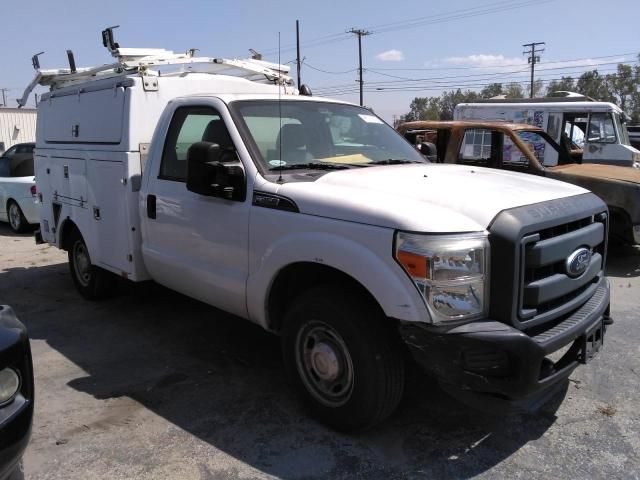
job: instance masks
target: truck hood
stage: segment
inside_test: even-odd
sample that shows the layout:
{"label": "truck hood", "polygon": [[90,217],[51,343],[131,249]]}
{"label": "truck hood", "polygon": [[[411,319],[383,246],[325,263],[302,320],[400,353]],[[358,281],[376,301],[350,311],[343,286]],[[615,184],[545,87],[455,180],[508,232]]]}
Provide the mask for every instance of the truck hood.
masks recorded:
{"label": "truck hood", "polygon": [[563,175],[591,178],[614,180],[640,184],[640,169],[628,167],[599,164],[570,164],[550,168],[549,170],[553,172],[553,177],[562,180]]}
{"label": "truck hood", "polygon": [[457,165],[426,164],[367,167],[331,172],[312,182],[292,182],[281,185],[276,192],[295,201],[302,213],[396,229],[426,232],[456,232],[485,230],[500,211],[529,204],[586,193],[584,189],[573,185],[528,174],[522,174],[477,167]]}

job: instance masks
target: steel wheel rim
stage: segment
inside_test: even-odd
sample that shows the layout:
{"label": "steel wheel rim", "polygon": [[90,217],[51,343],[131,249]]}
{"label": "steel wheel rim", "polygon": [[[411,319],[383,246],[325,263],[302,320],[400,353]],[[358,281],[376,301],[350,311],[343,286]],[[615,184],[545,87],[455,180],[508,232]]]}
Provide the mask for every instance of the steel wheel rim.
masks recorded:
{"label": "steel wheel rim", "polygon": [[10,207],[9,208],[9,222],[13,229],[18,230],[20,227],[20,223],[21,223],[19,207],[15,203],[11,203]]}
{"label": "steel wheel rim", "polygon": [[81,285],[85,287],[89,285],[91,278],[91,261],[85,244],[80,241],[76,241],[73,247],[73,258],[74,260],[73,265],[76,276]]}
{"label": "steel wheel rim", "polygon": [[344,405],[351,397],[353,391],[354,379],[353,363],[348,349],[345,342],[335,329],[323,322],[315,321],[306,324],[298,333],[296,340],[296,365],[300,376],[308,392],[317,400],[324,405],[335,408]]}

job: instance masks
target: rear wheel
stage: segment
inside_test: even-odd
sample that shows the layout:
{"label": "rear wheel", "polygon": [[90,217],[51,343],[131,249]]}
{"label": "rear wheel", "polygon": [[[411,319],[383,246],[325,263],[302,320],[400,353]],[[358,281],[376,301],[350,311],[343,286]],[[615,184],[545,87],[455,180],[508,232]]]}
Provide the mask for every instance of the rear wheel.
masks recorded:
{"label": "rear wheel", "polygon": [[324,423],[337,430],[344,431],[360,431],[381,422],[395,410],[402,396],[404,387],[404,360],[397,335],[376,305],[357,290],[323,286],[311,289],[296,299],[286,315],[282,341],[285,364],[289,375],[313,415]]}
{"label": "rear wheel", "polygon": [[9,224],[12,230],[17,233],[23,233],[28,229],[29,225],[24,215],[16,201],[10,200],[7,205],[7,209]]}
{"label": "rear wheel", "polygon": [[83,297],[90,300],[95,300],[109,297],[113,292],[116,285],[117,277],[110,272],[103,269],[92,264],[88,249],[81,234],[77,230],[73,230],[69,242],[68,259],[72,278],[76,287]]}

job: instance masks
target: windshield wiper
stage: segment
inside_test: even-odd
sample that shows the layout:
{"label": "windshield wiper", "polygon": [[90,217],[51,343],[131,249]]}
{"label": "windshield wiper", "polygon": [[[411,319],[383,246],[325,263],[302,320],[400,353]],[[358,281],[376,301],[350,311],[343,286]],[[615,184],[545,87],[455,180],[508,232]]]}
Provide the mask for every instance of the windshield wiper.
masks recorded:
{"label": "windshield wiper", "polygon": [[417,161],[405,159],[387,159],[385,160],[381,160],[370,162],[369,161],[370,166],[371,164],[376,165],[397,165],[401,164],[418,163],[422,163]]}
{"label": "windshield wiper", "polygon": [[321,163],[319,162],[308,162],[310,163],[296,164],[289,164],[272,167],[271,166],[270,171],[292,170],[297,169],[309,169],[322,170],[343,169],[347,169],[351,167],[346,164]]}

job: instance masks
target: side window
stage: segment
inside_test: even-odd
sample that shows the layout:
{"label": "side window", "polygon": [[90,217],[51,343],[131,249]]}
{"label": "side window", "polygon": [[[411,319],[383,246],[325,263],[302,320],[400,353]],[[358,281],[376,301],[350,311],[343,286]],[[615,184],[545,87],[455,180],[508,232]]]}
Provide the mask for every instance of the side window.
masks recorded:
{"label": "side window", "polygon": [[9,158],[13,157],[16,153],[16,151],[17,147],[15,145],[4,152],[3,157]]}
{"label": "side window", "polygon": [[616,136],[612,116],[608,113],[592,113],[590,117],[588,132],[588,137],[587,141],[593,143],[616,143]]}
{"label": "side window", "polygon": [[186,182],[187,158],[189,147],[195,143],[205,141],[218,144],[222,149],[233,148],[233,143],[222,118],[214,109],[203,107],[187,107],[177,109],[171,122],[166,139],[161,162],[159,178],[169,180]]}
{"label": "side window", "polygon": [[469,164],[483,166],[490,166],[492,154],[492,131],[487,129],[467,129],[465,133],[461,148],[458,157],[458,162],[464,164]]}

